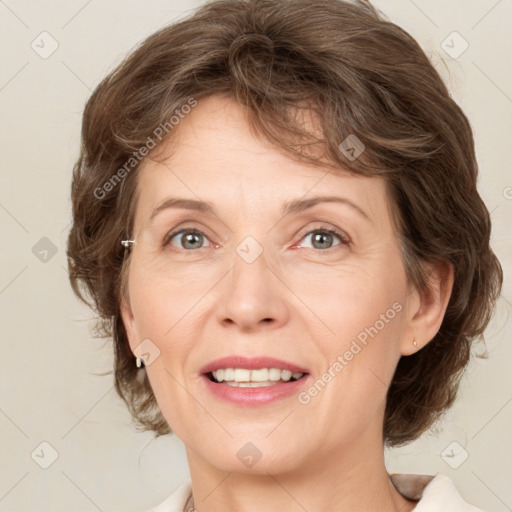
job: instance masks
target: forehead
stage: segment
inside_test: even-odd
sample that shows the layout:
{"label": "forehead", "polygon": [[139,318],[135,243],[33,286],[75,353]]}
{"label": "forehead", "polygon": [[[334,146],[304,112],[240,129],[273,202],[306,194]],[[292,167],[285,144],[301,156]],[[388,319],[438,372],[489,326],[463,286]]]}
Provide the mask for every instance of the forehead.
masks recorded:
{"label": "forehead", "polygon": [[261,215],[263,209],[281,209],[284,203],[295,199],[321,195],[340,196],[357,204],[373,218],[378,219],[387,214],[388,205],[385,180],[360,176],[327,164],[321,167],[296,161],[252,132],[243,108],[231,98],[216,95],[200,100],[195,108],[181,120],[170,140],[164,143],[155,160],[146,160],[139,170],[139,201],[136,218],[141,221],[150,217],[153,210],[168,196],[207,201],[222,207],[236,208],[238,214]]}

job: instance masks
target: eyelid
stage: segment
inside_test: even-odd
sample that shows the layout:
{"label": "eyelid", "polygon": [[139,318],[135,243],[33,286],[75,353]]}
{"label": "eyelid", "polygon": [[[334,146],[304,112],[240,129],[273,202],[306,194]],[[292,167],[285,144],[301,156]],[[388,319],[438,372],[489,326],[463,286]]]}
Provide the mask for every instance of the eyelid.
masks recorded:
{"label": "eyelid", "polygon": [[195,219],[191,218],[186,218],[180,221],[169,230],[166,233],[164,237],[164,241],[168,240],[182,231],[186,230],[195,231],[207,236],[205,232],[210,230],[200,222]]}

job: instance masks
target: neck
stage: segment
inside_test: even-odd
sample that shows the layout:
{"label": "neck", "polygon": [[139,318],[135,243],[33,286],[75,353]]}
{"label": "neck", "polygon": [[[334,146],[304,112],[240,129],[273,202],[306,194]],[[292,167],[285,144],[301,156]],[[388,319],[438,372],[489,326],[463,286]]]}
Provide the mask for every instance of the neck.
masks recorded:
{"label": "neck", "polygon": [[249,512],[259,512],[270,509],[291,512],[318,512],[327,510],[356,512],[374,510],[381,512],[408,512],[414,508],[415,503],[404,498],[396,490],[391,482],[384,463],[383,442],[378,446],[353,441],[348,445],[328,453],[316,454],[303,460],[299,467],[285,472],[274,472],[262,470],[257,474],[238,473],[222,471],[210,465],[196,453],[187,448],[193,494],[193,505],[189,505],[185,510],[193,508],[199,512],[219,512],[227,510]]}

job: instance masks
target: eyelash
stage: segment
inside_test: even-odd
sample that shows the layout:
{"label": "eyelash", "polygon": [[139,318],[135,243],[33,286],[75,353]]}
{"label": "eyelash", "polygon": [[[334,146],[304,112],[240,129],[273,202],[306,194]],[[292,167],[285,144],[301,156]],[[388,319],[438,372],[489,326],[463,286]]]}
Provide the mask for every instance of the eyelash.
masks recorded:
{"label": "eyelash", "polygon": [[[343,233],[332,228],[314,228],[300,234],[300,240],[313,233],[318,233],[329,234],[339,238],[340,244],[334,246],[327,249],[317,249],[316,252],[328,252],[337,248],[337,247],[350,245],[350,239]],[[163,247],[169,246],[172,239],[180,234],[187,233],[191,233],[204,236],[208,240],[209,240],[205,233],[195,228],[181,228],[181,229],[167,235],[166,236],[163,241]],[[173,245],[173,249],[183,252],[194,252],[200,249],[191,250],[175,248]],[[201,249],[206,247],[202,247]]]}

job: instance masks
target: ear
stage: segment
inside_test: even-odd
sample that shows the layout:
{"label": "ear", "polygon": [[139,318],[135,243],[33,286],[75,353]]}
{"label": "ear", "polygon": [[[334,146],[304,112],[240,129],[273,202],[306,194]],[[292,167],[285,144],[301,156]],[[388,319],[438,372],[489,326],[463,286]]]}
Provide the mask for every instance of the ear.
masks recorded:
{"label": "ear", "polygon": [[134,352],[134,350],[139,344],[137,340],[139,340],[134,317],[131,308],[128,295],[121,300],[120,309],[121,317],[126,331],[131,350]]}
{"label": "ear", "polygon": [[[408,334],[401,342],[401,355],[411,355],[425,346],[435,337],[441,326],[452,292],[454,276],[453,265],[448,262],[443,263],[427,264],[428,272],[427,289],[423,291],[414,288],[409,296],[408,305]],[[414,338],[417,345],[413,345]]]}

